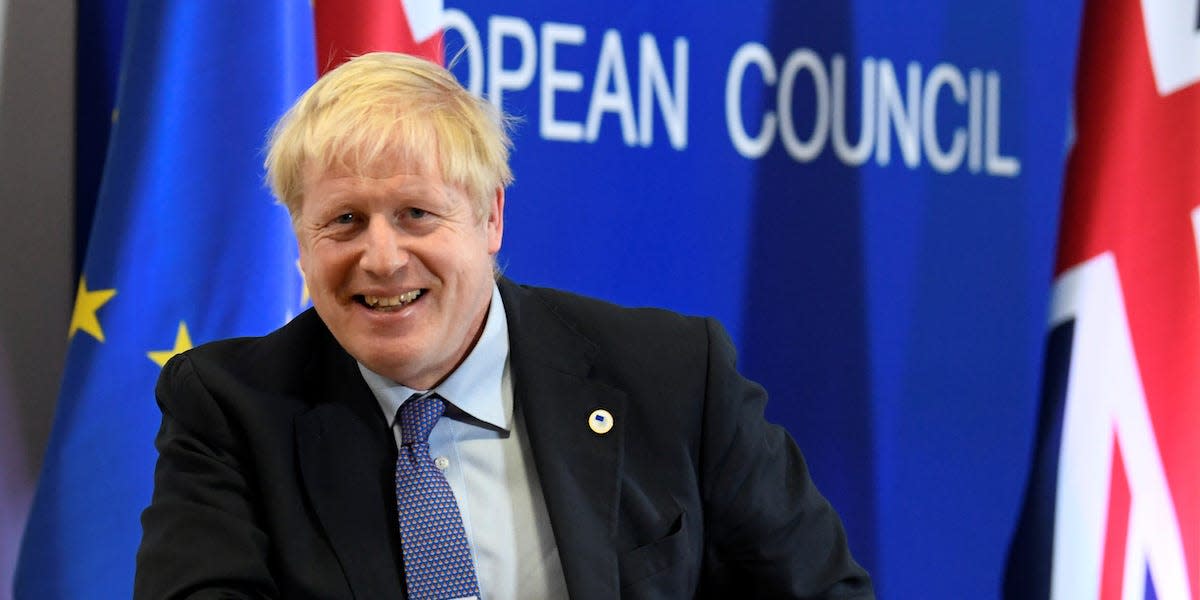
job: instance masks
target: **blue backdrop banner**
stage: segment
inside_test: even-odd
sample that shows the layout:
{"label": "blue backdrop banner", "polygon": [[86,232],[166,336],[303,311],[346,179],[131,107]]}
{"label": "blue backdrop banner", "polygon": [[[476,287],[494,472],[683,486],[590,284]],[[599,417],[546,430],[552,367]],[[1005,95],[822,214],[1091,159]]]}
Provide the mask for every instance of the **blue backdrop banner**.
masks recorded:
{"label": "blue backdrop banner", "polygon": [[1037,406],[1079,20],[1079,2],[838,2],[778,1],[661,3],[446,0],[446,54],[460,80],[519,118],[501,264],[518,281],[564,287],[634,305],[657,305],[721,318],[741,350],[741,368],[770,391],[769,415],[796,435],[818,484],[843,515],[855,554],[872,572],[881,598],[996,598],[1027,472]]}

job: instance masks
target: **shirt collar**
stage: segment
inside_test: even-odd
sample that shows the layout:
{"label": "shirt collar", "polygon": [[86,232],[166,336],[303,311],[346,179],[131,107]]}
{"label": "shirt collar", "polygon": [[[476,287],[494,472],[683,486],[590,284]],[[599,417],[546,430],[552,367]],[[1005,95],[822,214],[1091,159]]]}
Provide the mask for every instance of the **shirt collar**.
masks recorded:
{"label": "shirt collar", "polygon": [[[504,371],[509,352],[509,340],[506,314],[498,288],[494,284],[491,300],[483,331],[478,341],[461,364],[434,390],[450,404],[473,418],[508,432],[512,425],[513,405],[511,396],[502,393]],[[404,386],[372,371],[359,362],[359,369],[378,402],[390,425],[394,425],[400,407],[412,394],[425,392]]]}

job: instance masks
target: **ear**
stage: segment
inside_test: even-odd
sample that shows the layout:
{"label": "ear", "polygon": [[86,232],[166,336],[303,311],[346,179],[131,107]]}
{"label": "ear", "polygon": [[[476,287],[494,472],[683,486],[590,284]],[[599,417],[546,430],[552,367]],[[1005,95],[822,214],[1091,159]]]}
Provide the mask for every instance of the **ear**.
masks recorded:
{"label": "ear", "polygon": [[303,289],[303,296],[306,304],[311,304],[311,295],[308,286],[308,276],[309,272],[308,265],[310,259],[310,255],[306,248],[305,244],[299,242],[299,236],[297,231],[298,258],[296,264],[300,272]]}
{"label": "ear", "polygon": [[505,196],[504,188],[497,188],[494,197],[490,202],[489,210],[489,214],[485,223],[488,240],[488,253],[494,255],[500,250],[503,234],[503,215]]}

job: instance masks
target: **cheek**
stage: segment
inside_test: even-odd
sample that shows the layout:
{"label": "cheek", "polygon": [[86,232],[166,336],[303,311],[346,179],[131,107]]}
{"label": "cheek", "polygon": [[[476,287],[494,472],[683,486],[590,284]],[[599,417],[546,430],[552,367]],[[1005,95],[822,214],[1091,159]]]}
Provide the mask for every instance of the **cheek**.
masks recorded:
{"label": "cheek", "polygon": [[311,292],[320,293],[338,285],[348,272],[347,257],[336,252],[337,248],[325,247],[319,244],[315,248],[301,249],[300,254],[300,267]]}

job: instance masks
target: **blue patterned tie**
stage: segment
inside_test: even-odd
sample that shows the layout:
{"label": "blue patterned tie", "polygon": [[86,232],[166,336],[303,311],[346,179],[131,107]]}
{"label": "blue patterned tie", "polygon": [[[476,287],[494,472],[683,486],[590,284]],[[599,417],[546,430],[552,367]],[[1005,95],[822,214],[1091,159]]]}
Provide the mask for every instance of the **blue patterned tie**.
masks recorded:
{"label": "blue patterned tie", "polygon": [[400,410],[400,418],[402,442],[396,468],[396,493],[408,598],[414,600],[439,600],[479,596],[480,592],[460,513],[452,491],[445,477],[435,465],[430,455],[428,435],[445,410],[443,400],[434,394],[415,395],[404,402]]}

